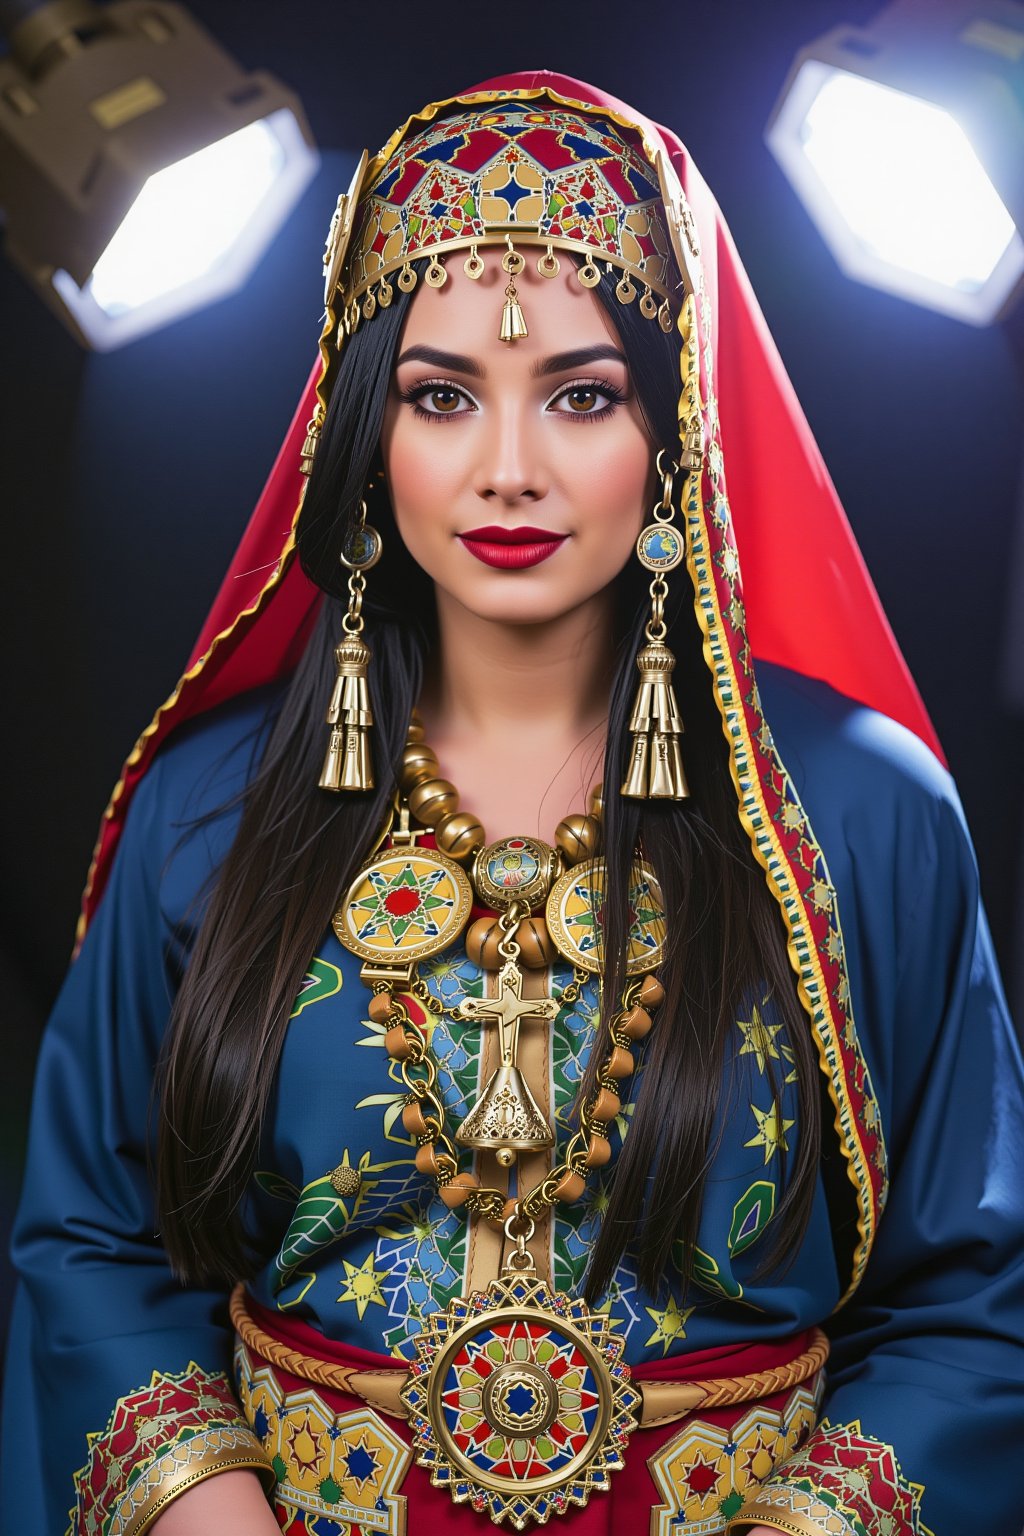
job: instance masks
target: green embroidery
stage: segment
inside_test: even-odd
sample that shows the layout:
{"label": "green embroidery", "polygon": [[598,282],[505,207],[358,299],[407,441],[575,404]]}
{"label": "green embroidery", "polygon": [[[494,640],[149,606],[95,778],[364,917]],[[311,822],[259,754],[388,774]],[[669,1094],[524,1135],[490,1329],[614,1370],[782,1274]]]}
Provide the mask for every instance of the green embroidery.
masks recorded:
{"label": "green embroidery", "polygon": [[300,1191],[293,1183],[282,1176],[272,1171],[256,1171],[253,1176],[256,1184],[263,1192],[273,1198],[285,1200],[292,1204],[298,1199]]}
{"label": "green embroidery", "polygon": [[294,1019],[308,1006],[334,995],[342,989],[343,979],[340,969],[329,962],[317,957],[312,962],[301,984],[290,1018]]}
{"label": "green embroidery", "polygon": [[[379,1181],[366,1176],[400,1166],[398,1162],[374,1164],[369,1161],[369,1153],[363,1153],[357,1165],[361,1178],[358,1190],[352,1197],[339,1197],[327,1174],[307,1185],[300,1195],[274,1264],[275,1271],[274,1292],[279,1293],[298,1268],[338,1240],[351,1220],[358,1215],[362,1206]],[[347,1149],[340,1166],[351,1166]]]}
{"label": "green embroidery", "polygon": [[694,1249],[693,1269],[693,1280],[704,1289],[728,1299],[739,1300],[743,1298],[743,1287],[728,1274],[723,1273],[717,1261],[702,1249]]}
{"label": "green embroidery", "polygon": [[776,1198],[775,1184],[763,1179],[752,1184],[735,1204],[728,1237],[728,1247],[731,1255],[736,1256],[751,1246],[763,1232],[774,1213]]}

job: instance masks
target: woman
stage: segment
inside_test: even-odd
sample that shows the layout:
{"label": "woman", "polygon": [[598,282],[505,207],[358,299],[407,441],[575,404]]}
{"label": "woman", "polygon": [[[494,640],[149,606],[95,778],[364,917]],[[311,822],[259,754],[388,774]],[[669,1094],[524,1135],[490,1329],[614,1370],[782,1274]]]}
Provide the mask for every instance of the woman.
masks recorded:
{"label": "woman", "polygon": [[[568,1532],[1018,1533],[1024,1500],[1012,1449],[1023,1422],[1020,1069],[980,908],[972,853],[948,777],[712,200],[674,137],[576,80],[536,73],[497,81],[410,118],[341,199],[327,247],[326,321],[309,430],[293,428],[189,671],[132,756],[109,813],[86,903],[91,924],[46,1038],[16,1254],[24,1282],[14,1325],[7,1414],[9,1528],[60,1529],[69,1503],[73,1532],[459,1532],[560,1521]],[[308,481],[294,533],[282,550],[300,456]],[[150,1129],[144,1107],[156,1073],[159,1113]]]}

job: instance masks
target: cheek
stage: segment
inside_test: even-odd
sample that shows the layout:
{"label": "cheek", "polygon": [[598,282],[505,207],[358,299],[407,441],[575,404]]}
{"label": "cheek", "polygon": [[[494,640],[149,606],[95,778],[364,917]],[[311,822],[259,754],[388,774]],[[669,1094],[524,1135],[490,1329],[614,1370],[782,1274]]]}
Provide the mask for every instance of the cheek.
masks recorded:
{"label": "cheek", "polygon": [[596,424],[574,426],[566,436],[572,436],[571,451],[562,462],[572,480],[572,497],[584,515],[583,524],[596,537],[612,540],[616,546],[627,547],[637,536],[645,514],[650,473],[650,450],[646,438],[630,424],[613,434]]}
{"label": "cheek", "polygon": [[406,409],[386,413],[381,436],[382,457],[392,505],[401,534],[423,535],[437,518],[437,510],[450,504],[448,492],[453,482],[456,456],[446,444],[450,444],[453,429],[445,424],[435,425],[418,422]]}

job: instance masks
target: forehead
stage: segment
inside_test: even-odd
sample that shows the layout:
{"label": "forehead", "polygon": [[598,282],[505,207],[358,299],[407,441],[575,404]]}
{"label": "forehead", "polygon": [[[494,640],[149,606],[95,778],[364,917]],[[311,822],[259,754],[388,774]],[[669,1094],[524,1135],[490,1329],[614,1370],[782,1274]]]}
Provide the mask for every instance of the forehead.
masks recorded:
{"label": "forehead", "polygon": [[450,254],[446,263],[448,279],[441,289],[419,283],[412,296],[399,347],[427,345],[471,355],[508,371],[533,362],[537,357],[557,351],[607,342],[622,347],[618,332],[600,300],[578,281],[575,263],[562,252],[559,272],[551,278],[541,276],[529,263],[515,280],[529,335],[509,343],[499,340],[499,330],[508,277],[501,265],[502,248],[488,246],[478,252],[485,266],[479,278],[471,279],[466,274],[459,253]]}

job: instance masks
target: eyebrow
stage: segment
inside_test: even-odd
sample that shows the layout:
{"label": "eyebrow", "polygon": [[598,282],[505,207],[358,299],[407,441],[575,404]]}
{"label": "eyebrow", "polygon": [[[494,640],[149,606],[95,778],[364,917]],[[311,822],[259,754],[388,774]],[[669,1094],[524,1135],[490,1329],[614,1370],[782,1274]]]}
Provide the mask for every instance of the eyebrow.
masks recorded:
{"label": "eyebrow", "polygon": [[[531,369],[532,377],[543,377],[580,368],[600,361],[616,361],[628,367],[627,359],[622,351],[608,343],[574,349],[551,355],[534,363]],[[397,360],[396,368],[413,361],[423,362],[439,368],[480,378],[484,376],[485,370],[474,358],[423,345],[415,345],[406,349]]]}

